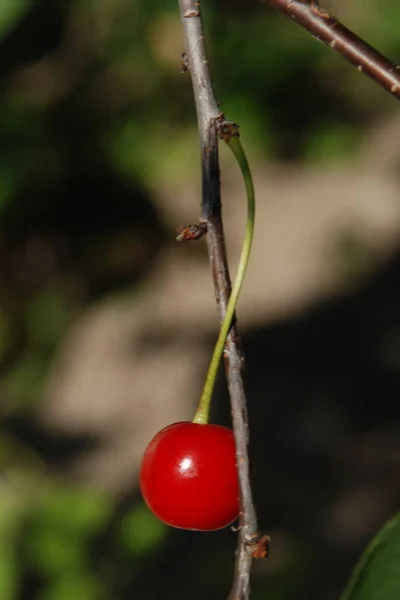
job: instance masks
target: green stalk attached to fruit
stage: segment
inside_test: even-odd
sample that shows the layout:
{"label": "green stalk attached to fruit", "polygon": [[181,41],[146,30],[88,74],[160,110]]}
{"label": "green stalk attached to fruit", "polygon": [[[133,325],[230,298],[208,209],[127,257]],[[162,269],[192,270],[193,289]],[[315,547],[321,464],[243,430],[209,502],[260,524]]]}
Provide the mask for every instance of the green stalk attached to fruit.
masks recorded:
{"label": "green stalk attached to fruit", "polygon": [[234,436],[232,430],[226,427],[209,423],[210,407],[218,369],[230,329],[249,260],[253,236],[255,217],[255,199],[253,182],[249,165],[240,140],[237,127],[220,119],[218,131],[232,151],[242,172],[247,196],[247,215],[245,235],[235,280],[210,363],[204,386],[193,421],[173,423],[156,434],[145,451],[140,471],[140,487],[146,503],[152,512],[162,521],[171,526],[189,530],[212,531],[228,526],[238,517],[240,508],[238,474]]}

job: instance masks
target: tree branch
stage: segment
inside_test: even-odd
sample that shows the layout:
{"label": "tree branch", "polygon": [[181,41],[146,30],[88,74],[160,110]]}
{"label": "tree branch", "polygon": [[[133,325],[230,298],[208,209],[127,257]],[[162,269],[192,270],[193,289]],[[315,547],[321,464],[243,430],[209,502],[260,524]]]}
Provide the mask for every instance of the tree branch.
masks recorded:
{"label": "tree branch", "polygon": [[[218,149],[218,132],[225,119],[218,107],[213,91],[206,52],[200,10],[200,2],[193,0],[179,0],[180,11],[186,49],[184,64],[190,70],[194,92],[197,113],[201,152],[202,184],[201,223],[207,223],[207,242],[220,321],[223,320],[231,291],[231,284],[228,267],[221,211],[219,162]],[[249,596],[249,586],[252,557],[256,556],[261,544],[262,548],[266,548],[268,542],[267,538],[259,536],[256,515],[252,495],[248,451],[248,436],[247,409],[242,374],[243,359],[240,340],[236,325],[233,325],[226,340],[224,358],[231,403],[232,418],[235,437],[240,490],[240,527],[233,588],[229,600],[247,600]],[[266,550],[260,554],[266,555]]]}
{"label": "tree branch", "polygon": [[301,26],[310,32],[313,36],[339,54],[356,67],[358,71],[362,72],[375,81],[382,87],[400,101],[400,66],[393,63],[347,28],[325,10],[320,7],[317,0],[261,0],[270,5],[288,17],[294,20]]}
{"label": "tree branch", "polygon": [[[221,211],[218,145],[218,134],[225,121],[215,99],[208,64],[200,11],[200,0],[178,0],[185,40],[186,50],[182,63],[184,70],[190,70],[194,92],[197,113],[201,152],[202,186],[201,218],[199,224],[180,230],[178,240],[197,239],[207,231],[207,244],[213,275],[216,298],[220,321],[224,318],[231,290]],[[231,403],[232,418],[235,436],[240,488],[241,515],[233,585],[228,600],[248,600],[250,593],[250,572],[253,558],[264,557],[268,554],[269,537],[259,535],[251,488],[248,449],[248,439],[247,408],[242,376],[243,358],[237,327],[234,323],[227,338],[224,357]],[[350,62],[400,100],[400,67],[391,62],[349,30],[320,6],[316,0],[262,0],[297,22],[314,36]]]}

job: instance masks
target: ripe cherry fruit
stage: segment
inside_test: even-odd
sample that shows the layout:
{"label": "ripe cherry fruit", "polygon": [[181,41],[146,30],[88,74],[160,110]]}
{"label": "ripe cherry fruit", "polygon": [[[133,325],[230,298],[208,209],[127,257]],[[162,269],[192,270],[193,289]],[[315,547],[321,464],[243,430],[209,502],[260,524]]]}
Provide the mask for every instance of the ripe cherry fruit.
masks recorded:
{"label": "ripe cherry fruit", "polygon": [[179,422],[170,425],[158,432],[148,445],[143,458],[140,475],[140,487],[146,503],[153,513],[161,520],[169,525],[183,529],[209,531],[223,528],[235,520],[239,512],[239,490],[234,437],[231,430],[220,425]]}

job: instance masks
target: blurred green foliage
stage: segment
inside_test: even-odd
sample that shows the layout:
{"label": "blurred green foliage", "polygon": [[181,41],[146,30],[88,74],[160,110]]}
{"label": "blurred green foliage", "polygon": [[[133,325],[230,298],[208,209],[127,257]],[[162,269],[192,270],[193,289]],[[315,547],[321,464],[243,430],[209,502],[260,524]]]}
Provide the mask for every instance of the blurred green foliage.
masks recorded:
{"label": "blurred green foliage", "polygon": [[[7,423],[19,418],[34,418],[54,351],[75,314],[88,302],[140,281],[155,254],[163,231],[151,210],[151,192],[177,179],[190,182],[198,173],[196,122],[190,83],[179,71],[182,36],[176,3],[154,0],[143,2],[128,0],[0,0],[0,141],[0,324],[1,414],[6,420],[0,439],[0,600],[104,600],[124,598],[125,585],[158,554],[169,532],[139,501],[124,507],[103,492],[71,484],[52,461],[51,449],[46,452],[24,443]],[[362,140],[362,131],[391,106],[388,98],[300,29],[258,3],[215,1],[204,6],[215,87],[224,113],[242,125],[246,141],[261,157],[324,163],[350,155]],[[367,2],[360,0],[354,4],[353,28],[357,27],[357,8],[362,16],[360,32],[389,56],[400,56],[400,2]],[[305,567],[296,551],[271,581],[268,596],[275,599],[296,597],[295,587]]]}
{"label": "blurred green foliage", "polygon": [[22,16],[26,10],[28,10],[30,6],[29,0],[0,0],[0,33],[1,39],[9,33],[9,32]]}

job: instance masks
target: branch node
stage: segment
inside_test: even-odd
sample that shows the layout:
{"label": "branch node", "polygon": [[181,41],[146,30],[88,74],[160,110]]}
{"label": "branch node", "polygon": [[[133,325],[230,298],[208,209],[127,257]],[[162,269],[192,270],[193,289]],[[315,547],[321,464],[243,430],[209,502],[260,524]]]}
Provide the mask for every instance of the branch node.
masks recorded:
{"label": "branch node", "polygon": [[184,18],[200,17],[201,15],[200,11],[190,10],[186,11],[183,16],[185,17]]}
{"label": "branch node", "polygon": [[261,559],[268,558],[271,539],[269,536],[259,534],[257,535],[245,540],[245,544],[251,551],[252,557],[256,559],[261,558]]}
{"label": "branch node", "polygon": [[315,14],[323,18],[325,18],[329,19],[330,17],[329,13],[327,10],[320,7],[318,0],[309,0],[309,4],[311,9],[314,13]]}
{"label": "branch node", "polygon": [[198,223],[187,226],[180,226],[177,230],[177,234],[176,241],[181,242],[194,240],[198,240],[206,234],[207,230],[207,223],[204,221],[199,221]]}
{"label": "branch node", "polygon": [[240,137],[239,131],[239,127],[236,123],[231,121],[227,121],[221,112],[215,120],[217,131],[219,138],[226,142],[233,137]]}
{"label": "branch node", "polygon": [[181,72],[182,74],[188,71],[190,67],[189,68],[189,64],[188,57],[186,51],[183,51],[181,55],[181,65],[182,69]]}

